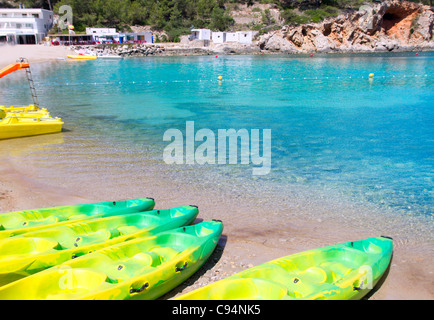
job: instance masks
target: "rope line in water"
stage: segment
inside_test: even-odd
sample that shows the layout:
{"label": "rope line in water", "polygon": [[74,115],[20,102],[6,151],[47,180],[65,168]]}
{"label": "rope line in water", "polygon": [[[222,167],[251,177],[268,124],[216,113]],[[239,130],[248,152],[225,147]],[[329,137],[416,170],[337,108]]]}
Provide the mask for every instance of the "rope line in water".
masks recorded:
{"label": "rope line in water", "polygon": [[239,82],[265,82],[272,81],[270,82],[285,81],[313,81],[318,80],[322,81],[331,80],[354,80],[361,79],[365,80],[386,79],[397,79],[422,78],[427,78],[429,77],[428,73],[423,75],[414,75],[406,76],[408,75],[398,76],[393,75],[391,76],[381,75],[372,77],[364,76],[346,76],[328,77],[291,77],[255,78],[221,79],[194,79],[180,80],[182,79],[174,80],[157,80],[135,81],[130,81],[126,82],[120,81],[106,82],[96,83],[98,82],[90,83],[76,83],[56,84],[59,85],[111,85],[141,85],[163,83],[163,84],[174,83],[205,83],[210,82],[219,83],[230,82],[234,83]]}
{"label": "rope line in water", "polygon": [[[418,78],[431,78],[432,75],[425,74],[421,75],[404,75],[400,76],[392,75],[376,75],[370,78],[368,75],[358,76],[338,76],[316,77],[283,77],[261,78],[242,78],[230,79],[232,78],[224,79],[190,79],[184,80],[180,79],[174,80],[157,80],[135,81],[131,81],[125,82],[121,81],[101,82],[88,82],[66,83],[62,83],[56,82],[47,84],[51,86],[76,86],[91,85],[95,86],[104,85],[140,85],[155,84],[162,83],[160,84],[179,83],[215,83],[222,84],[226,82],[232,83],[251,82],[270,82],[293,81],[332,81],[355,80],[364,80],[375,81],[376,79],[385,80],[394,80]],[[48,83],[39,82],[38,87]]]}

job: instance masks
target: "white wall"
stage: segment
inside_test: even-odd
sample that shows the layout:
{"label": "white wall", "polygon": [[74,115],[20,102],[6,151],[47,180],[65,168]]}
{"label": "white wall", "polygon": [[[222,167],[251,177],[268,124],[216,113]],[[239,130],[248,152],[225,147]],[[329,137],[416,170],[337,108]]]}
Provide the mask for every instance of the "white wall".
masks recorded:
{"label": "white wall", "polygon": [[238,34],[239,42],[245,44],[251,44],[252,42],[253,37],[253,33],[250,31],[240,31],[242,32],[238,32]]}
{"label": "white wall", "polygon": [[0,34],[4,35],[8,34],[13,36],[26,35],[34,35],[39,43],[43,38],[51,28],[53,24],[53,13],[54,12],[42,9],[0,9]]}
{"label": "white wall", "polygon": [[222,32],[212,32],[212,41],[215,43],[222,43],[226,42],[226,33]]}
{"label": "white wall", "polygon": [[211,31],[208,29],[192,29],[192,34],[191,39],[204,40],[210,40],[211,38]]}
{"label": "white wall", "polygon": [[226,42],[236,42],[240,41],[238,39],[238,33],[236,32],[227,32],[226,35]]}

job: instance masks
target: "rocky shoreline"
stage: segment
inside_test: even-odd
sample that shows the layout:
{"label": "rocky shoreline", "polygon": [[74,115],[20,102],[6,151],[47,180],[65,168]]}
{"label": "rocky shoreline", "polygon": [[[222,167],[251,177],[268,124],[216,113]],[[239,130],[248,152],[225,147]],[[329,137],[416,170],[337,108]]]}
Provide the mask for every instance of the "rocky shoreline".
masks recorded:
{"label": "rocky shoreline", "polygon": [[355,12],[346,13],[319,23],[306,24],[294,27],[286,26],[279,30],[263,35],[257,43],[261,50],[276,52],[301,53],[316,52],[328,53],[333,52],[376,52],[397,51],[434,50],[433,32],[434,26],[434,10],[429,6],[406,1],[390,0],[369,6],[365,5]]}
{"label": "rocky shoreline", "polygon": [[84,52],[94,55],[115,55],[125,57],[192,55],[241,54],[271,54],[282,53],[303,54],[316,52],[321,53],[351,53],[434,50],[434,10],[429,6],[407,1],[389,0],[369,6],[363,6],[357,11],[352,11],[318,23],[313,23],[296,26],[285,25],[281,29],[264,34],[250,45],[236,43],[210,44],[206,46],[200,43],[164,43],[142,44],[111,44],[92,46],[74,46],[70,48],[78,52]]}

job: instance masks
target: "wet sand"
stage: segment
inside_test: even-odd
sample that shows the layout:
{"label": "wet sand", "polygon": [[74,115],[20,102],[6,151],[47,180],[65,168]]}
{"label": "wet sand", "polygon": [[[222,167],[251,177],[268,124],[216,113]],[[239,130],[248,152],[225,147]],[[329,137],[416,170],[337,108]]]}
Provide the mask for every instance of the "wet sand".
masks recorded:
{"label": "wet sand", "polygon": [[[160,178],[145,182],[153,187],[145,190],[146,194],[131,194],[131,198],[151,195],[156,201],[156,209],[175,207],[180,205],[195,204],[199,206],[198,221],[216,219],[223,220],[224,226],[223,234],[215,251],[206,264],[191,278],[161,299],[170,299],[212,282],[219,280],[243,270],[279,257],[323,246],[380,235],[376,234],[375,219],[369,227],[361,228],[356,221],[331,221],[321,218],[320,214],[315,218],[308,214],[304,215],[300,212],[314,210],[310,204],[298,209],[281,207],[262,202],[260,197],[255,198],[230,194],[218,189],[205,188],[202,192],[189,191],[184,186]],[[56,185],[56,172],[52,172],[51,183],[42,183],[38,177],[38,170],[29,166],[21,168],[17,167],[13,158],[0,154],[1,165],[0,172],[0,212],[101,201],[129,199],[123,193],[110,192],[111,199],[99,197],[96,189],[94,194],[85,194],[78,189],[74,190]],[[387,300],[434,299],[434,286],[432,240],[422,241],[408,238],[404,235],[386,234],[394,238],[394,254],[389,272],[384,282],[370,298],[372,300]],[[280,225],[269,223],[271,216],[282,216]],[[325,210],[318,207],[318,211]]]}

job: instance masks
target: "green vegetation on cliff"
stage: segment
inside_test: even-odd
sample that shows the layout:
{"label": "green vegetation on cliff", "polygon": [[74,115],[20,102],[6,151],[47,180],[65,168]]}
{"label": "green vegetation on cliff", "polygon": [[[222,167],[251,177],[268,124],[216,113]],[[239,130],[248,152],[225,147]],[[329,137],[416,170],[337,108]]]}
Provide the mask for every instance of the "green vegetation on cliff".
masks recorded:
{"label": "green vegetation on cliff", "polygon": [[[180,34],[188,34],[191,28],[208,28],[222,31],[231,29],[235,22],[231,15],[229,8],[242,4],[249,6],[256,4],[270,4],[280,10],[280,15],[285,24],[300,24],[321,21],[326,18],[337,15],[346,10],[357,10],[361,5],[371,3],[379,0],[33,0],[11,1],[0,0],[0,6],[9,7],[16,6],[20,3],[24,3],[27,8],[35,7],[51,9],[58,13],[61,5],[70,5],[73,10],[73,22],[77,31],[84,31],[86,27],[115,27],[119,30],[127,31],[131,25],[148,25],[157,30],[163,30],[168,34],[171,41],[178,41]],[[278,27],[266,10],[262,14],[263,25],[259,27],[265,28],[274,23]],[[412,0],[419,3],[431,4],[432,0]]]}

